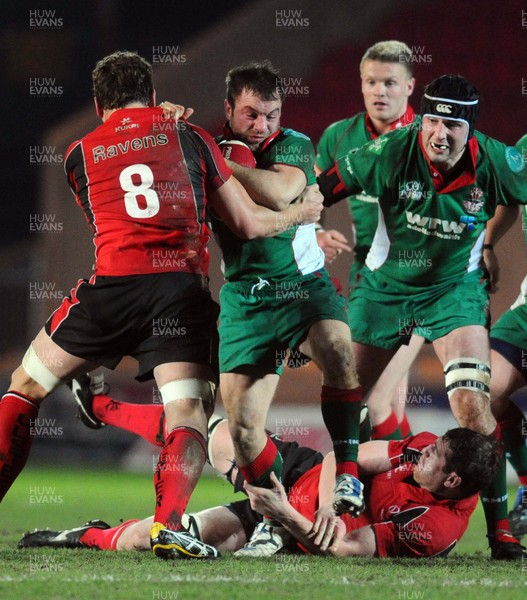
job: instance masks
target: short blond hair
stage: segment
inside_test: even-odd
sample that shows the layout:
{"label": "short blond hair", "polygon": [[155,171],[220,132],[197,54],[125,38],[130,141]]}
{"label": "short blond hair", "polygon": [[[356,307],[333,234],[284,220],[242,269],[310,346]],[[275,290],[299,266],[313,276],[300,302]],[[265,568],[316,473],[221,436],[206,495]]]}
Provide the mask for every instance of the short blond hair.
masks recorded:
{"label": "short blond hair", "polygon": [[363,63],[367,60],[391,63],[398,63],[404,66],[410,78],[413,76],[413,53],[409,46],[403,42],[395,40],[388,40],[379,42],[368,48],[361,60],[360,65],[360,70],[362,74]]}

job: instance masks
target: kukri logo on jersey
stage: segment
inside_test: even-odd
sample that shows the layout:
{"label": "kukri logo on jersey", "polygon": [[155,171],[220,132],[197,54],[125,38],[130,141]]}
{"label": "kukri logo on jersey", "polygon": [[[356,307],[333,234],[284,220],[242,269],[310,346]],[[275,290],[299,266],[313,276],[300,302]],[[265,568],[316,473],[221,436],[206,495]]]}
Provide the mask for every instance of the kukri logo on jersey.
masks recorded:
{"label": "kukri logo on jersey", "polygon": [[406,210],[407,226],[408,228],[419,232],[429,236],[433,236],[445,239],[460,240],[460,235],[466,227],[466,224],[454,221],[450,221],[433,217],[423,216]]}

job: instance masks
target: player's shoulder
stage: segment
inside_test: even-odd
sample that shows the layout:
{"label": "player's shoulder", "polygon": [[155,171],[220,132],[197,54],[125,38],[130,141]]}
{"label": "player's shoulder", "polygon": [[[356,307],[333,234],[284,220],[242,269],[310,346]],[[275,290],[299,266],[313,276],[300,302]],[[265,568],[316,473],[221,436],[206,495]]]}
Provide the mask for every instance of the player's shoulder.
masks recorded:
{"label": "player's shoulder", "polygon": [[380,136],[364,144],[357,152],[358,157],[369,158],[374,157],[378,159],[392,161],[401,157],[407,155],[409,148],[417,143],[418,135],[418,129],[412,125],[395,129]]}
{"label": "player's shoulder", "polygon": [[525,136],[514,146],[510,146],[475,129],[474,136],[478,143],[478,147],[481,160],[486,160],[490,162],[494,168],[495,172],[501,177],[505,177],[509,174],[525,174],[526,163],[521,142],[527,145],[527,136]]}
{"label": "player's shoulder", "polygon": [[311,139],[306,135],[291,128],[281,127],[279,135],[277,138],[291,143],[296,143],[300,142],[311,143]]}
{"label": "player's shoulder", "polygon": [[365,118],[366,112],[361,112],[351,117],[339,120],[329,125],[325,130],[323,134],[332,135],[341,135],[347,131],[354,128],[354,127],[364,125]]}
{"label": "player's shoulder", "polygon": [[521,152],[524,157],[527,156],[527,134],[521,137],[515,145],[516,148]]}
{"label": "player's shoulder", "polygon": [[82,144],[83,140],[79,139],[71,143],[67,149],[64,155],[64,169],[69,172],[69,166],[71,162],[75,156],[81,157],[83,153]]}

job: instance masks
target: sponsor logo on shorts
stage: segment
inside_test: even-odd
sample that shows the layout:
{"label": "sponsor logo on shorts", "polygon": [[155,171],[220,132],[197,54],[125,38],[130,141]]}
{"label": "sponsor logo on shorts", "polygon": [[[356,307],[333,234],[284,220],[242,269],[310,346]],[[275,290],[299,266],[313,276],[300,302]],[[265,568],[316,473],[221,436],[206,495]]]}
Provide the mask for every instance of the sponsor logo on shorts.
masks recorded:
{"label": "sponsor logo on shorts", "polygon": [[251,295],[254,295],[254,292],[262,289],[267,286],[271,288],[271,284],[266,280],[259,277],[258,277],[258,282],[254,284],[251,288]]}

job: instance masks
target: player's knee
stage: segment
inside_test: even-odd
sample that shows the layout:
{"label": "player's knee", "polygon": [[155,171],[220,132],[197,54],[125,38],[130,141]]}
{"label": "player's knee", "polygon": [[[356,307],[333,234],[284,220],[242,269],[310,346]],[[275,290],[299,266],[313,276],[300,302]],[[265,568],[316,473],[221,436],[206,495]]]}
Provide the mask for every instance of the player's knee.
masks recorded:
{"label": "player's knee", "polygon": [[349,376],[350,371],[354,369],[353,357],[351,345],[347,339],[337,338],[320,351],[318,362],[320,367],[324,374],[326,379],[340,380]]}
{"label": "player's knee", "polygon": [[[461,357],[452,360],[447,363],[444,368],[446,390],[450,400],[452,400],[455,394],[456,399],[470,400],[474,393],[483,394],[487,400],[490,398],[490,381],[491,371],[489,362],[470,357]],[[460,394],[460,390],[469,392]]]}
{"label": "player's knee", "polygon": [[170,404],[177,402],[181,410],[191,412],[202,408],[206,412],[211,410],[214,406],[216,385],[213,382],[194,378],[185,378],[171,381],[161,386],[160,391],[165,408]]}
{"label": "player's knee", "polygon": [[11,378],[10,389],[17,391],[30,397],[38,402],[42,400],[64,383],[60,378],[56,377],[42,361],[34,349],[31,344],[23,358],[22,363],[13,373]]}
{"label": "player's knee", "polygon": [[265,436],[265,424],[261,424],[258,420],[252,419],[250,415],[237,415],[239,416],[232,421],[229,419],[229,429],[233,444],[239,449],[248,448],[252,447],[260,434]]}

